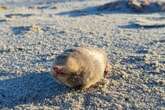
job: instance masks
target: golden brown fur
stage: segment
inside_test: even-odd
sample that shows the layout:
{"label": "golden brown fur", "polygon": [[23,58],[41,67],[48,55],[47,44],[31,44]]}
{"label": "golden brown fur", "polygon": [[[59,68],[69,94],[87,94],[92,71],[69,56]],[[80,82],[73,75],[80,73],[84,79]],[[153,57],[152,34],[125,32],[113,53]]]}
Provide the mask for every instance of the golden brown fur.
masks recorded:
{"label": "golden brown fur", "polygon": [[69,49],[65,51],[57,57],[54,64],[53,65],[52,70],[52,74],[56,80],[70,87],[79,87],[83,89],[88,88],[92,85],[104,78],[104,74],[108,71],[108,61],[107,56],[104,50],[97,48],[81,47],[80,47],[73,49]]}

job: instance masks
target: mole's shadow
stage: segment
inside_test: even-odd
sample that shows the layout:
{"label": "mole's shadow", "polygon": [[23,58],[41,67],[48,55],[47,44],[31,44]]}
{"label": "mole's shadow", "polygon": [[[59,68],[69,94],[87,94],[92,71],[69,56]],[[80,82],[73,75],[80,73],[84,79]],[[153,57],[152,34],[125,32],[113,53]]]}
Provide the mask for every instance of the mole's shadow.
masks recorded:
{"label": "mole's shadow", "polygon": [[139,14],[150,13],[163,12],[159,9],[161,8],[154,3],[149,6],[145,8],[144,9],[141,13],[141,11],[137,11],[127,3],[129,2],[125,0],[126,1],[122,0],[117,0],[119,1],[114,1],[106,3],[106,4],[90,7],[89,7],[82,9],[74,10],[58,13],[58,15],[68,15],[72,17],[77,17],[81,16],[94,15],[109,14],[122,13],[135,14]]}
{"label": "mole's shadow", "polygon": [[[45,98],[51,98],[52,96],[56,96],[62,94],[63,94],[69,91],[69,88],[66,87],[55,82],[49,73],[45,73],[47,72],[43,73],[29,73],[26,75],[20,77],[16,77],[9,79],[4,80],[0,80],[0,108],[8,107],[9,108],[13,108],[13,107],[21,104],[36,103],[41,103],[43,102]],[[7,72],[6,74],[8,74]]]}

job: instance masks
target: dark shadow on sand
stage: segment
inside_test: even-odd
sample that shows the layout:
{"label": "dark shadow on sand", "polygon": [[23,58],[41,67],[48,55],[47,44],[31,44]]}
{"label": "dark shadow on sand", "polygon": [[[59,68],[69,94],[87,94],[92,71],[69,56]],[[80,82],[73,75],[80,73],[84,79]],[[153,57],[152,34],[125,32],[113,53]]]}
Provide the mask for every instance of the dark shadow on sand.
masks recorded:
{"label": "dark shadow on sand", "polygon": [[112,2],[99,6],[88,7],[83,9],[77,10],[68,11],[64,12],[58,13],[58,15],[68,15],[72,17],[86,16],[91,15],[99,15],[103,14],[116,13],[130,13],[129,8],[128,10],[127,2],[123,1],[119,1],[115,2]]}
{"label": "dark shadow on sand", "polygon": [[[130,6],[129,6],[127,1],[122,1],[122,0],[120,1],[116,1],[107,3],[103,5],[97,6],[89,7],[82,9],[69,11],[58,13],[58,15],[68,15],[72,17],[86,16],[90,15],[94,15],[109,14],[121,13],[134,14],[140,14],[143,12],[139,12],[135,10]],[[151,5],[145,8],[143,14],[146,13],[152,13],[161,12],[160,9],[160,7],[155,4],[151,4]]]}
{"label": "dark shadow on sand", "polygon": [[17,17],[29,17],[33,15],[34,14],[25,14],[17,13],[15,14],[10,14],[4,15],[8,18]]}
{"label": "dark shadow on sand", "polygon": [[28,32],[29,30],[30,32],[31,26],[17,26],[19,27],[15,26],[17,27],[12,27],[12,32],[16,35],[24,34]]}
{"label": "dark shadow on sand", "polygon": [[164,28],[165,26],[165,25],[161,25],[155,26],[157,25],[147,26],[143,26],[136,24],[132,23],[128,23],[130,24],[119,26],[118,25],[119,28],[128,29],[141,29],[139,28],[148,29],[155,29]]}
{"label": "dark shadow on sand", "polygon": [[0,23],[8,21],[6,19],[2,19],[1,18]]}
{"label": "dark shadow on sand", "polygon": [[[42,103],[46,98],[50,98],[58,95],[63,94],[69,91],[69,88],[65,86],[59,84],[55,82],[51,76],[50,77],[49,73],[45,72],[46,73],[27,73],[26,75],[18,77],[10,78],[11,79],[0,80],[0,108],[5,108],[3,107],[12,108],[18,105],[23,104],[38,103]],[[6,74],[8,74],[7,72]]]}

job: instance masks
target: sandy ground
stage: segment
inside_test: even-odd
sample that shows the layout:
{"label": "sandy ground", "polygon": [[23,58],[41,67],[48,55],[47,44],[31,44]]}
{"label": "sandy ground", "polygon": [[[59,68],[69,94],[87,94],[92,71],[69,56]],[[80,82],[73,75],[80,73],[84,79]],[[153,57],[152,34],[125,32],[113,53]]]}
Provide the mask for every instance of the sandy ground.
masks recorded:
{"label": "sandy ground", "polygon": [[[81,110],[85,109],[89,110],[94,109],[125,110],[165,110],[165,27],[159,27],[145,28],[132,25],[130,22],[138,18],[155,17],[165,17],[164,13],[137,14],[131,13],[126,8],[114,10],[103,9],[99,10],[102,5],[109,2],[111,0],[29,0],[1,0],[0,4],[7,7],[7,9],[0,9],[0,109],[4,110],[13,109],[24,110],[22,109],[34,110],[41,110],[70,109]],[[86,91],[76,91],[55,82],[51,76],[49,75],[51,66],[55,57],[65,49],[81,45],[81,44],[90,45],[88,46],[104,48],[107,52],[109,56],[109,61],[113,66],[113,70],[109,75],[98,87],[92,88]]]}

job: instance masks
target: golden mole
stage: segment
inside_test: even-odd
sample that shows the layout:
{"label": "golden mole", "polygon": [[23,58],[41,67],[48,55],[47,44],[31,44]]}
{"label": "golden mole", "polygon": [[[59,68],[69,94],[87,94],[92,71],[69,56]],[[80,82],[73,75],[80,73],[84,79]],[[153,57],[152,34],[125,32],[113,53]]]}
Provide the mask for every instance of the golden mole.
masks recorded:
{"label": "golden mole", "polygon": [[95,84],[105,77],[105,76],[108,72],[110,68],[109,69],[110,64],[109,66],[107,55],[106,52],[102,49],[98,48],[84,47],[76,47],[78,48],[74,48],[66,50],[63,53],[56,57],[55,61],[52,67],[52,72],[51,72],[53,76],[57,81],[66,85],[70,87],[73,87],[83,89],[89,88],[91,86]]}

